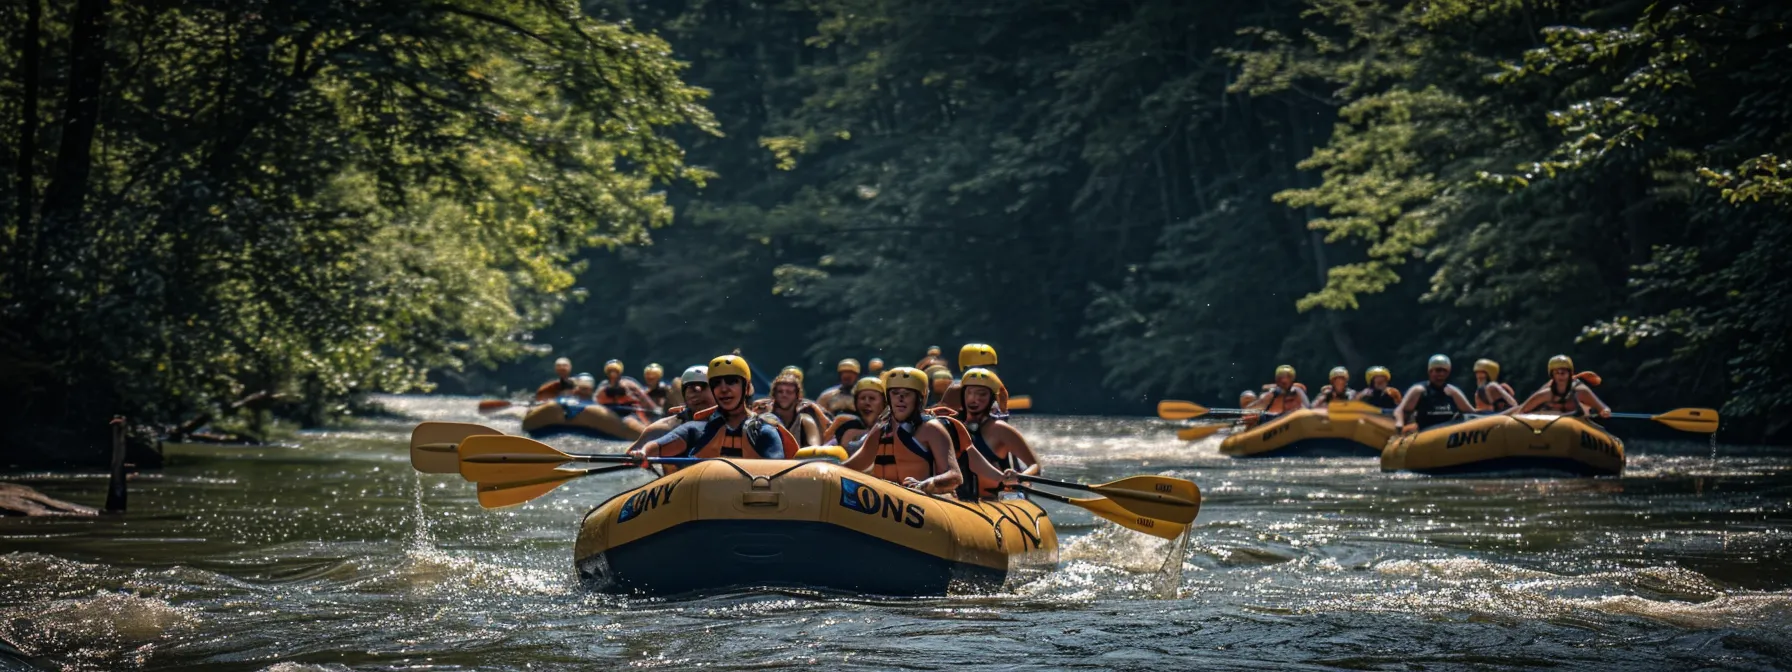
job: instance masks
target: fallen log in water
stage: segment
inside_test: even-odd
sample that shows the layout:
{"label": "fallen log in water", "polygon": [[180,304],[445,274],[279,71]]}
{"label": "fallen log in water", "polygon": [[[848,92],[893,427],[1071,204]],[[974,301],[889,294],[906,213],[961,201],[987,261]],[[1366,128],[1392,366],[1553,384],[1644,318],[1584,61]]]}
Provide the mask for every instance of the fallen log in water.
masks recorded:
{"label": "fallen log in water", "polygon": [[56,499],[43,494],[29,487],[11,483],[0,482],[0,515],[49,516],[98,516],[98,511],[93,508]]}

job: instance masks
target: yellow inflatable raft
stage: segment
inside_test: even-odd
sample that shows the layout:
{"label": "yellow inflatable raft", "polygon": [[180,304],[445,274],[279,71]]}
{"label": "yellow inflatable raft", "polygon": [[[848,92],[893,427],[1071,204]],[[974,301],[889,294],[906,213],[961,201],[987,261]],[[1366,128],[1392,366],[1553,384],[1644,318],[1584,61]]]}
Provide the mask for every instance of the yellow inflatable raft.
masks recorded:
{"label": "yellow inflatable raft", "polygon": [[1378,454],[1394,432],[1392,419],[1378,413],[1331,412],[1326,409],[1301,409],[1242,432],[1231,434],[1221,441],[1220,452],[1236,457],[1261,457],[1343,455],[1369,456]]}
{"label": "yellow inflatable raft", "polygon": [[969,503],[918,493],[825,460],[716,460],[700,462],[606,501],[585,514],[575,548],[575,562],[583,580],[597,590],[615,593],[662,595],[742,587],[791,586],[880,595],[936,595],[955,592],[996,590],[1019,572],[1054,568],[1059,557],[1054,525],[1040,507],[1024,499]]}
{"label": "yellow inflatable raft", "polygon": [[1617,475],[1622,473],[1625,463],[1623,442],[1603,428],[1577,417],[1546,415],[1491,415],[1436,427],[1414,434],[1400,436],[1389,442],[1381,454],[1382,471],[1411,471],[1436,474],[1491,472],[1543,469],[1585,475]]}
{"label": "yellow inflatable raft", "polygon": [[537,438],[568,433],[576,433],[598,438],[634,441],[651,422],[637,413],[621,416],[608,407],[570,398],[562,398],[555,401],[543,403],[529,410],[522,422],[522,428],[530,435]]}

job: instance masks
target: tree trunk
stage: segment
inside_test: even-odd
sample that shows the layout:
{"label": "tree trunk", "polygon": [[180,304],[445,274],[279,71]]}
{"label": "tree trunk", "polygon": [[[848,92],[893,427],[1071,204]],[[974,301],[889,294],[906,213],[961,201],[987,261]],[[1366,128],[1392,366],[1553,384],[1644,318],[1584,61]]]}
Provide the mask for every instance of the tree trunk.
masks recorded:
{"label": "tree trunk", "polygon": [[[41,0],[26,0],[26,24],[21,31],[21,55],[20,76],[22,91],[20,122],[16,145],[17,157],[15,190],[16,194],[16,210],[15,237],[9,254],[16,255],[30,248],[36,236],[32,221],[35,174],[35,149],[37,145],[37,111],[39,95],[41,24]],[[35,259],[27,257],[23,268],[15,268],[15,273],[29,274]]]}
{"label": "tree trunk", "polygon": [[105,75],[105,22],[111,0],[80,0],[75,11],[69,49],[71,57],[62,125],[61,140],[54,171],[43,200],[41,233],[36,237],[34,257],[39,264],[49,261],[44,255],[46,239],[80,220],[84,200],[90,189],[93,142],[97,127],[102,81]]}
{"label": "tree trunk", "polygon": [[[1367,364],[1354,344],[1345,320],[1339,311],[1321,308],[1324,313],[1328,332],[1348,368],[1355,371],[1362,371]],[[1286,107],[1290,134],[1290,145],[1293,152],[1311,152],[1309,123],[1302,119],[1295,104],[1290,102]],[[1319,231],[1308,226],[1307,230],[1317,281],[1321,289],[1328,283],[1329,265],[1324,237]],[[1305,219],[1309,223],[1318,215],[1311,206],[1304,209]],[[1306,187],[1300,173],[1290,176],[1291,183]]]}

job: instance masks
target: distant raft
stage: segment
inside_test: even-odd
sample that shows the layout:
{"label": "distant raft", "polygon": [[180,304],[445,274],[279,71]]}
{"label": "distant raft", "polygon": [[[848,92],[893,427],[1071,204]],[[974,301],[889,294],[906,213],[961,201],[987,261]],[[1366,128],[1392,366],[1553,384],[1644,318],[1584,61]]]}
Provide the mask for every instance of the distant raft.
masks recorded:
{"label": "distant raft", "polygon": [[637,411],[619,415],[617,411],[605,406],[577,399],[563,397],[557,400],[541,404],[529,410],[522,422],[522,427],[531,437],[539,438],[570,433],[605,439],[634,441],[651,421]]}
{"label": "distant raft", "polygon": [[1582,418],[1550,415],[1492,415],[1435,427],[1391,440],[1381,454],[1382,471],[1410,471],[1432,474],[1452,474],[1544,470],[1591,476],[1620,475],[1625,465],[1624,443],[1605,429]]}
{"label": "distant raft", "polygon": [[585,514],[573,556],[585,585],[604,592],[641,595],[670,595],[751,587],[785,586],[865,594],[901,596],[994,591],[1026,571],[1047,571],[1058,563],[1058,543],[1053,523],[1040,507],[1025,499],[971,502],[919,493],[825,460],[750,460],[718,459],[701,462],[614,497]]}
{"label": "distant raft", "polygon": [[1334,413],[1326,409],[1301,409],[1245,431],[1229,435],[1221,442],[1220,453],[1236,457],[1272,457],[1340,455],[1372,456],[1380,454],[1383,447],[1394,434],[1392,419],[1378,413],[1342,412]]}

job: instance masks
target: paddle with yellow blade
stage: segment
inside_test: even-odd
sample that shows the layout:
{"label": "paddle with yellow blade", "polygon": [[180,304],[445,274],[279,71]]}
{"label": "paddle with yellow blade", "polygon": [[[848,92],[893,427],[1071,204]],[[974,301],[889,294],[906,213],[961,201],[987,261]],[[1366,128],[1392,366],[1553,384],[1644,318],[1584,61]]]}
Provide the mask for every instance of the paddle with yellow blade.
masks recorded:
{"label": "paddle with yellow blade", "polygon": [[1092,485],[1062,481],[1022,474],[1017,477],[1025,482],[1094,493],[1105,496],[1114,504],[1132,514],[1182,525],[1192,522],[1198,514],[1200,506],[1200,495],[1197,485],[1187,480],[1151,475],[1135,476],[1104,484]]}
{"label": "paddle with yellow blade", "polygon": [[1004,408],[1006,411],[1029,410],[1033,407],[1030,396],[1026,395],[1022,395],[1009,398]]}
{"label": "paddle with yellow blade", "polygon": [[[1681,408],[1658,414],[1612,412],[1610,418],[1650,420],[1678,430],[1692,433],[1711,434],[1718,430],[1721,418],[1717,410],[1706,408]],[[1393,414],[1392,409],[1384,409],[1358,401],[1330,403],[1327,408],[1330,413],[1335,415],[1344,413],[1377,414]],[[1588,413],[1586,417],[1597,420],[1596,415]],[[1474,414],[1479,418],[1489,414]]]}
{"label": "paddle with yellow blade", "polygon": [[1033,495],[1083,508],[1095,515],[1132,530],[1166,539],[1174,539],[1182,535],[1188,525],[1137,514],[1121,506],[1114,500],[1103,498],[1073,498],[1039,490],[1030,487],[1026,489]]}
{"label": "paddle with yellow blade", "polygon": [[480,435],[504,435],[499,430],[471,423],[429,421],[421,423],[414,429],[410,443],[410,456],[413,467],[419,472],[447,474],[459,472],[459,459],[456,452],[457,446],[468,437]]}
{"label": "paddle with yellow blade", "polygon": [[1182,420],[1191,419],[1203,416],[1209,413],[1210,409],[1192,402],[1175,400],[1162,400],[1157,406],[1157,412],[1159,417],[1166,420]]}
{"label": "paddle with yellow blade", "polygon": [[1613,418],[1651,420],[1678,430],[1694,433],[1711,434],[1718,430],[1720,422],[1719,414],[1715,409],[1701,408],[1682,408],[1659,414],[1633,413],[1622,413],[1614,412],[1609,415]]}

